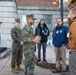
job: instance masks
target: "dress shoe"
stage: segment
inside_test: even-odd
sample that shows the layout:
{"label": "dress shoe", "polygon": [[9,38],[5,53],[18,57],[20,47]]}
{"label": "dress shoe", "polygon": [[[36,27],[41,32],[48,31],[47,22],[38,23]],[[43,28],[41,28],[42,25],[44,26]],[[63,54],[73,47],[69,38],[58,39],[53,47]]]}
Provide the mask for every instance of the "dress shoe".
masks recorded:
{"label": "dress shoe", "polygon": [[68,72],[65,70],[61,70],[61,72]]}
{"label": "dress shoe", "polygon": [[56,69],[51,72],[53,73],[60,73],[62,71],[60,70]]}

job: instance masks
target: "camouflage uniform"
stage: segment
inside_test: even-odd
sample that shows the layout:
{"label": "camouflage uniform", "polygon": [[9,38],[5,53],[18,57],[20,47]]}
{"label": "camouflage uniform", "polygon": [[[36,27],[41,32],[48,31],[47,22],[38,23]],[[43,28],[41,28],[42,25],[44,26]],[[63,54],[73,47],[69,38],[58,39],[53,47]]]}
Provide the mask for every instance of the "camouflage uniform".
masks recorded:
{"label": "camouflage uniform", "polygon": [[29,25],[25,25],[23,29],[22,36],[24,43],[23,47],[25,59],[25,75],[34,75],[34,53],[35,47],[35,43],[34,43],[30,40],[34,39],[34,37],[33,28]]}
{"label": "camouflage uniform", "polygon": [[22,45],[21,47],[20,43],[22,40],[22,30],[19,28],[15,27],[13,28],[12,28],[11,32],[11,36],[13,40],[12,47],[12,54],[11,67],[13,69],[15,69],[15,66],[20,66],[22,58]]}

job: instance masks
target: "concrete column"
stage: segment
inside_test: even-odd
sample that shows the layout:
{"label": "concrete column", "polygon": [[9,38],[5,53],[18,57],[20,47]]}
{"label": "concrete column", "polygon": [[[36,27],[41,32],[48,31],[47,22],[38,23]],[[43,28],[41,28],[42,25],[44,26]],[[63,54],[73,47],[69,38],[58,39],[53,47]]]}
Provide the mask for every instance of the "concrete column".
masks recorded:
{"label": "concrete column", "polygon": [[6,1],[0,1],[0,21],[2,21],[3,22],[0,30],[1,34],[1,45],[0,46],[2,47],[6,47],[11,48],[12,42],[11,36],[10,33],[13,26],[14,28],[15,23],[14,25],[15,18],[17,18],[17,9],[15,1],[11,0],[10,1],[6,0],[8,1],[4,0]]}

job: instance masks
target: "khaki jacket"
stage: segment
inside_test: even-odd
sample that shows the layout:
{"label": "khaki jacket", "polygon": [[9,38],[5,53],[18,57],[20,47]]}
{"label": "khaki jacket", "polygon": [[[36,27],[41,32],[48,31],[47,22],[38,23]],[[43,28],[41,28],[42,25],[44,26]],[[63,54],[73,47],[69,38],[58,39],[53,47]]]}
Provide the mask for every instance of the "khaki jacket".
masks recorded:
{"label": "khaki jacket", "polygon": [[69,26],[69,35],[70,33],[69,40],[69,47],[71,51],[76,51],[76,19],[72,20]]}

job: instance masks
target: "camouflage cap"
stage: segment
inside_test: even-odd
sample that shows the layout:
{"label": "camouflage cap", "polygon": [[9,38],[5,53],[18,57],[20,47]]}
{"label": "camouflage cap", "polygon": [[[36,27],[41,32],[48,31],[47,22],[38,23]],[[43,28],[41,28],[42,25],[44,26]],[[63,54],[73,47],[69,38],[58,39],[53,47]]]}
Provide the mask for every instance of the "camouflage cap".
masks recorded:
{"label": "camouflage cap", "polygon": [[30,15],[26,15],[27,18],[31,18],[31,19],[35,20],[37,19],[33,17],[35,16],[31,14]]}
{"label": "camouflage cap", "polygon": [[0,20],[0,24],[2,24],[2,22]]}
{"label": "camouflage cap", "polygon": [[20,23],[20,19],[16,18],[18,19],[15,19],[15,22]]}

